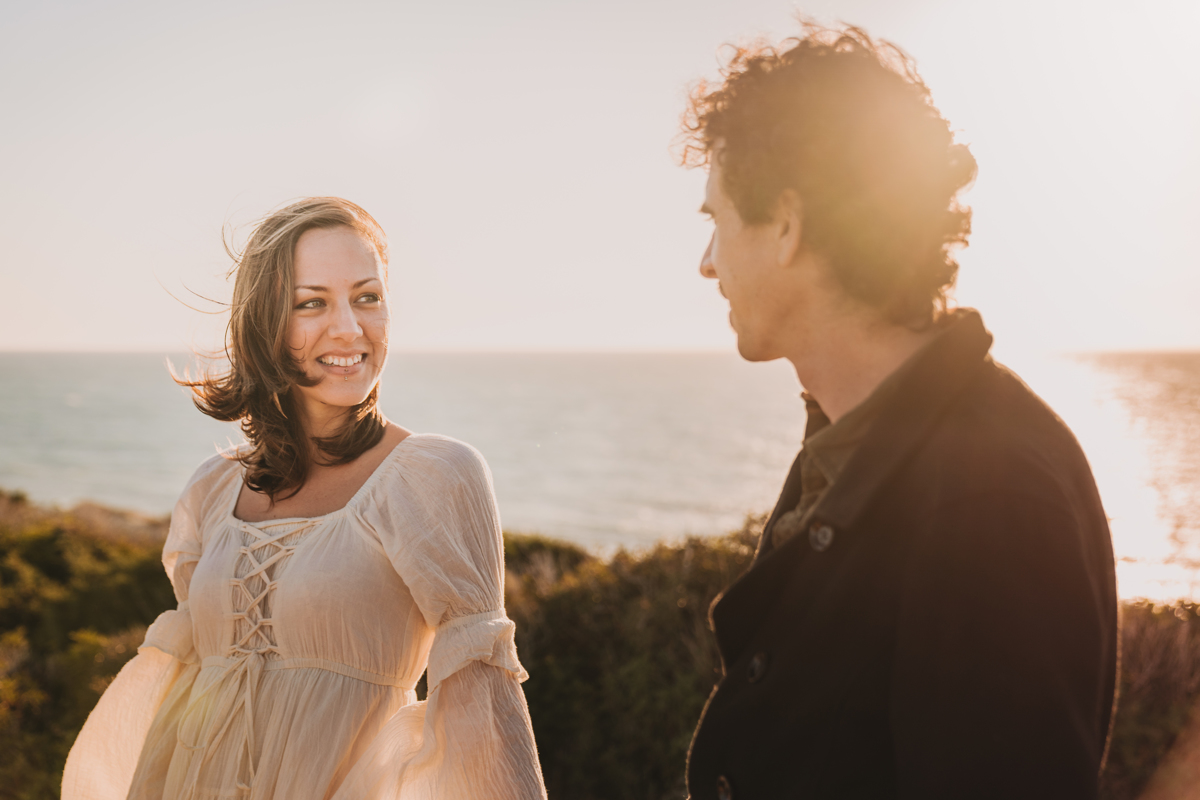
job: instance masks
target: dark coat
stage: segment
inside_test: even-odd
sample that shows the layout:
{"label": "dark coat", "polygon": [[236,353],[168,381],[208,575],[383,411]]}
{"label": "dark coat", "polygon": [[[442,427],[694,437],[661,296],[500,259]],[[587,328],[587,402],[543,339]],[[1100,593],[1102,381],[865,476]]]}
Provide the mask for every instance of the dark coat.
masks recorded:
{"label": "dark coat", "polygon": [[[1068,428],[1026,385],[987,356],[991,341],[977,313],[966,312],[916,357],[854,455],[814,511],[814,524],[776,549],[763,551],[751,568],[714,603],[711,614],[725,674],[708,701],[688,754],[688,786],[693,800],[716,798],[1056,798],[1095,798],[1113,707],[1118,641],[1114,562],[1107,521],[1086,458]],[[794,466],[768,527],[799,500],[799,469]]]}

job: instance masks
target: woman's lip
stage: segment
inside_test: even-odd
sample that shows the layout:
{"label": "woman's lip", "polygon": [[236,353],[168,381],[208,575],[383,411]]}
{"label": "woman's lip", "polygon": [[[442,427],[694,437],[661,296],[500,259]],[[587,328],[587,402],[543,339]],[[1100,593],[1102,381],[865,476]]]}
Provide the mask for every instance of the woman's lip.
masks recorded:
{"label": "woman's lip", "polygon": [[336,375],[356,375],[365,368],[366,358],[350,366],[341,366],[326,364],[317,360],[315,363],[327,372]]}

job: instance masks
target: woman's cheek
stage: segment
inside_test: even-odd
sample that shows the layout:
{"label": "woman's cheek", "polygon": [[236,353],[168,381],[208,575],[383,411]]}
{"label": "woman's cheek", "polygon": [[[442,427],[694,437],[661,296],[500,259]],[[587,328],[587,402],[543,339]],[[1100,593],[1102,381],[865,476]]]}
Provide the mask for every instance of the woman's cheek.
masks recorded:
{"label": "woman's cheek", "polygon": [[370,341],[381,344],[386,345],[388,341],[390,326],[390,320],[385,317],[369,321],[365,326],[365,332],[366,336]]}

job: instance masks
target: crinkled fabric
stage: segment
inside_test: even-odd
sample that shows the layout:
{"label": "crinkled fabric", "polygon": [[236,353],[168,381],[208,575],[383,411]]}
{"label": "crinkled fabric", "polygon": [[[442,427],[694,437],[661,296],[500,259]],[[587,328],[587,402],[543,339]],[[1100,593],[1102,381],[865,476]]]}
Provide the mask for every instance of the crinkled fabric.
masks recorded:
{"label": "crinkled fabric", "polygon": [[[68,758],[63,784],[63,800],[231,800],[329,800],[540,798],[546,797],[521,683],[527,676],[517,657],[513,624],[503,612],[503,543],[489,470],[475,449],[447,437],[421,434],[402,440],[344,508],[322,517],[247,524],[232,516],[242,479],[239,464],[220,455],[204,463],[190,481],[174,511],[163,559],[180,604],[153,623],[137,656],[120,672],[88,719]],[[414,687],[428,665],[428,700],[417,703]]]}

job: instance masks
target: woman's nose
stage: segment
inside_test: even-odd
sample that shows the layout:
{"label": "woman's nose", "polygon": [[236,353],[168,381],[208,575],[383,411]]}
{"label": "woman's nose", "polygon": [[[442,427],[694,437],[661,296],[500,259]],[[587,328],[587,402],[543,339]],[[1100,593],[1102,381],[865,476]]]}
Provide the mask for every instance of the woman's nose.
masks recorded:
{"label": "woman's nose", "polygon": [[713,246],[713,240],[710,236],[710,241],[701,259],[699,271],[703,277],[713,279],[717,278],[717,274],[711,258]]}
{"label": "woman's nose", "polygon": [[336,305],[330,321],[329,335],[334,338],[340,338],[353,341],[362,335],[362,328],[352,307],[349,303]]}

